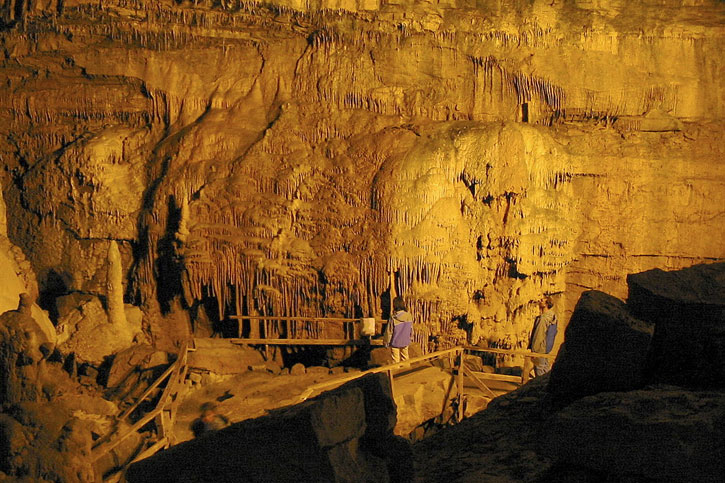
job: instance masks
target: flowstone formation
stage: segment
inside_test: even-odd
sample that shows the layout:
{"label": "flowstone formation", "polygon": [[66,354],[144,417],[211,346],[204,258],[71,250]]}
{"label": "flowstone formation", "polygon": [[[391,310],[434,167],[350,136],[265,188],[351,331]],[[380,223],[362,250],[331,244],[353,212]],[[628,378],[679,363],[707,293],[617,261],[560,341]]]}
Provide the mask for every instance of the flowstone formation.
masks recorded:
{"label": "flowstone formation", "polygon": [[8,233],[33,264],[46,301],[75,291],[105,297],[110,239],[118,245],[125,301],[145,307],[144,327],[157,346],[169,348],[196,324],[210,324],[234,314],[384,316],[391,282],[416,316],[416,339],[425,349],[467,342],[524,348],[540,295],[556,293],[557,311],[567,313],[583,289],[601,289],[621,297],[627,288],[620,274],[656,267],[669,269],[725,258],[723,211],[725,201],[722,130],[724,87],[721,81],[725,5],[718,1],[680,2],[503,1],[494,3],[377,1],[310,2],[86,0],[33,2],[14,0],[1,6],[0,154],[7,171],[2,184],[10,212]]}

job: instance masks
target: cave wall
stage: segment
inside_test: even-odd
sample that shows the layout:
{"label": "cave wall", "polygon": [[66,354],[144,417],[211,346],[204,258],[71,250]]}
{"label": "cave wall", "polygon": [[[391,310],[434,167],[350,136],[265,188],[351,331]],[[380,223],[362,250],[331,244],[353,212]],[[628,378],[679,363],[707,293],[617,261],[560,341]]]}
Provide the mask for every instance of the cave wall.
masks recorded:
{"label": "cave wall", "polygon": [[722,127],[725,94],[721,53],[725,45],[723,2],[523,1],[474,2],[338,1],[52,1],[7,0],[1,5],[0,140],[9,236],[31,261],[42,291],[105,293],[107,240],[117,240],[125,269],[126,301],[145,305],[152,332],[172,331],[156,316],[175,307],[197,307],[201,300],[216,299],[220,318],[236,312],[287,315],[382,315],[392,270],[397,292],[405,295],[418,322],[418,340],[440,335],[445,343],[479,338],[508,348],[525,346],[540,295],[554,294],[564,321],[582,290],[596,288],[621,297],[626,293],[624,274],[654,267],[677,268],[725,258],[723,211],[725,204]]}

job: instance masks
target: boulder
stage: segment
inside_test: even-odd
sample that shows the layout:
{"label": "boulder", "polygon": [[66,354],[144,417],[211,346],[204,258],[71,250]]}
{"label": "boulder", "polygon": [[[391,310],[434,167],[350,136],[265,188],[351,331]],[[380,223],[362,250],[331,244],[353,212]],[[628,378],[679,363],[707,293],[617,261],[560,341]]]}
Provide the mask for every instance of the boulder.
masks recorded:
{"label": "boulder", "polygon": [[123,350],[114,357],[109,370],[105,387],[114,388],[125,381],[132,377],[133,374],[143,370],[155,368],[169,363],[168,353],[157,350],[150,346],[145,344],[139,344]]}
{"label": "boulder", "polygon": [[378,347],[371,350],[369,356],[369,361],[368,363],[369,367],[377,367],[393,363],[392,362],[390,349],[382,347]]}
{"label": "boulder", "polygon": [[302,375],[306,373],[306,367],[301,363],[296,363],[291,367],[290,371],[290,375]]}
{"label": "boulder", "polygon": [[79,307],[94,300],[94,296],[80,292],[73,292],[66,295],[60,296],[55,299],[56,311],[59,320],[66,317]]}
{"label": "boulder", "polygon": [[357,387],[361,390],[364,396],[365,422],[366,426],[365,435],[366,440],[387,441],[388,437],[392,435],[397,422],[397,408],[392,396],[392,390],[386,374],[375,374],[362,377],[347,383],[343,387],[350,389]]}
{"label": "boulder", "polygon": [[563,467],[586,468],[590,474],[598,475],[597,481],[626,481],[721,482],[725,473],[725,461],[722,457],[725,440],[725,395],[721,392],[690,392],[669,386],[623,393],[603,393],[578,400],[554,415],[546,425],[542,439],[541,451]]}
{"label": "boulder", "polygon": [[652,381],[694,388],[725,387],[725,262],[692,266],[683,270],[667,272],[657,269],[629,275],[627,279],[629,290],[627,303],[631,312],[639,318],[655,323],[655,327],[649,371]]}
{"label": "boulder", "polygon": [[452,406],[446,399],[447,395],[452,398],[455,394],[455,385],[449,395],[449,388],[451,388],[451,373],[438,367],[423,367],[413,372],[396,376],[394,380],[394,390],[395,402],[398,409],[397,414],[397,421],[394,432],[398,436],[406,437],[418,427],[425,422],[440,416],[443,409],[445,418]]}
{"label": "boulder", "polygon": [[[128,482],[187,481],[191,476],[197,481],[231,482],[242,481],[265,481],[288,482],[311,481],[389,481],[389,475],[385,460],[374,455],[368,448],[374,448],[377,454],[387,441],[398,455],[403,453],[399,442],[390,433],[390,418],[394,418],[394,407],[389,400],[390,388],[386,375],[376,374],[352,382],[299,405],[275,411],[261,418],[244,421],[196,439],[182,443],[132,465],[127,472],[126,478]],[[409,456],[403,464],[412,467],[412,460]],[[387,396],[388,402],[382,402]]]}
{"label": "boulder", "polygon": [[31,311],[27,299],[21,295],[21,301],[18,309],[4,312],[0,317],[0,404],[14,404],[23,401],[34,401],[40,399],[44,373],[45,355],[43,351],[44,335],[31,315]]}
{"label": "boulder", "polygon": [[[392,364],[391,352],[389,348],[383,347],[375,347],[369,352],[368,367],[377,367],[385,365]],[[419,344],[413,341],[409,346],[409,359],[420,357],[424,355]]]}
{"label": "boulder", "polygon": [[472,394],[466,395],[464,410],[464,418],[470,418],[470,417],[486,408],[490,399],[486,397],[478,395]]}
{"label": "boulder", "polygon": [[250,366],[265,366],[265,360],[260,352],[248,347],[233,343],[226,339],[209,338],[211,339],[195,339],[196,349],[189,353],[188,364],[190,368],[211,372],[222,375],[242,373],[248,371]]}
{"label": "boulder", "polygon": [[330,369],[326,367],[322,366],[311,366],[306,368],[306,373],[311,374],[325,375],[329,375],[330,373]]}
{"label": "boulder", "polygon": [[[0,274],[2,274],[2,291],[0,291],[0,314],[18,308],[18,301],[21,294],[28,294],[29,300],[32,305],[30,314],[43,334],[43,338],[50,346],[56,344],[56,334],[55,329],[46,311],[43,310],[34,302],[38,294],[37,283],[30,264],[25,258],[22,250],[10,242],[0,230]],[[0,204],[0,212],[4,211]],[[2,197],[0,194],[0,202]]]}
{"label": "boulder", "polygon": [[97,480],[90,459],[92,436],[84,421],[68,413],[66,409],[47,402],[37,403],[26,402],[12,408],[12,415],[0,414],[0,457],[0,469],[10,476],[9,481],[59,481],[71,483],[79,483]]}
{"label": "boulder", "polygon": [[[58,334],[58,349],[64,354],[74,353],[79,361],[89,363],[99,368],[106,357],[117,353],[131,346],[136,335],[141,332],[141,326],[128,324],[111,324],[102,303],[98,297],[83,295],[63,297],[63,301],[57,303],[59,313],[63,312],[65,315],[59,316],[57,328]],[[70,308],[73,302],[80,303],[74,308]]]}
{"label": "boulder", "polygon": [[464,361],[467,368],[472,371],[477,372],[485,372],[483,362],[481,356],[477,355],[468,354],[464,354]]}
{"label": "boulder", "polygon": [[564,404],[585,396],[607,391],[624,391],[643,387],[646,360],[654,329],[652,325],[634,318],[628,313],[624,302],[610,295],[597,291],[588,291],[583,293],[575,308],[565,332],[564,342],[552,368],[548,388],[554,400]]}

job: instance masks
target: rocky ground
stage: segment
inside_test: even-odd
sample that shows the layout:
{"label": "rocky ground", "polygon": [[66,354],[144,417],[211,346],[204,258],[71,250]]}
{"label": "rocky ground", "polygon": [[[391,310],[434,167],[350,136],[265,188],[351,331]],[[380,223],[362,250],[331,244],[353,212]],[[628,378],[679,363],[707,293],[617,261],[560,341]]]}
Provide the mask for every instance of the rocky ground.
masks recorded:
{"label": "rocky ground", "polygon": [[463,482],[475,482],[535,481],[543,478],[552,466],[552,460],[539,454],[540,440],[539,433],[542,429],[544,388],[549,378],[546,376],[533,380],[522,388],[496,399],[483,411],[455,426],[447,428],[414,445],[416,481],[423,482],[458,481]]}
{"label": "rocky ground", "polygon": [[233,423],[262,416],[271,410],[298,403],[304,390],[311,385],[335,378],[338,374],[331,374],[327,368],[315,367],[305,373],[292,375],[288,374],[275,375],[265,371],[252,371],[223,378],[191,390],[180,405],[174,430],[174,434],[178,443],[194,438],[190,427],[194,420],[200,416],[201,405],[207,402],[217,403],[217,413],[223,416]]}
{"label": "rocky ground", "polygon": [[584,398],[561,410],[552,407],[546,386],[550,377],[544,376],[515,391],[494,400],[487,409],[414,445],[416,482],[423,482],[672,482],[722,482],[723,423],[725,419],[725,391],[689,391],[680,387],[658,385],[631,392],[610,392]]}

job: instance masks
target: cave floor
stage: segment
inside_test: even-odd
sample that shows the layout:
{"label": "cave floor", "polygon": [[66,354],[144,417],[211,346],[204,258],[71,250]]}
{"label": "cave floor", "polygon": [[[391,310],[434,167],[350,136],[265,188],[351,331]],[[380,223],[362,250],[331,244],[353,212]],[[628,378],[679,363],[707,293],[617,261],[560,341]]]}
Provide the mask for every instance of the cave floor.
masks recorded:
{"label": "cave floor", "polygon": [[[533,391],[516,391],[508,394],[514,387],[494,387],[495,392],[517,400],[499,406],[493,411],[484,410],[456,425],[434,434],[414,444],[414,461],[417,482],[458,481],[530,481],[540,479],[550,468],[550,462],[536,453],[536,416],[533,412],[538,405],[539,396],[537,381],[528,385]],[[293,375],[287,374],[277,375],[262,371],[253,371],[221,378],[193,386],[186,394],[179,406],[173,432],[177,444],[194,438],[191,424],[200,416],[200,406],[206,402],[216,402],[218,413],[233,423],[262,416],[273,410],[298,403],[303,392],[311,385],[335,379],[345,375],[325,373],[321,367],[316,371]],[[466,392],[476,392],[475,388],[466,387]],[[405,392],[405,380],[399,389]]]}
{"label": "cave floor", "polygon": [[522,388],[503,397],[495,408],[483,410],[458,424],[440,431],[413,445],[416,482],[501,482],[544,481],[552,463],[537,452],[539,444],[540,401],[543,394],[542,388],[549,378],[543,377],[532,380]]}
{"label": "cave floor", "polygon": [[206,402],[215,402],[217,406],[217,413],[225,417],[232,423],[263,416],[269,411],[298,403],[300,396],[306,388],[314,384],[340,377],[340,375],[328,374],[321,371],[295,375],[285,374],[277,375],[260,371],[252,371],[235,375],[194,387],[187,392],[179,407],[173,431],[177,443],[189,440],[194,437],[190,424],[200,416],[200,406]]}

